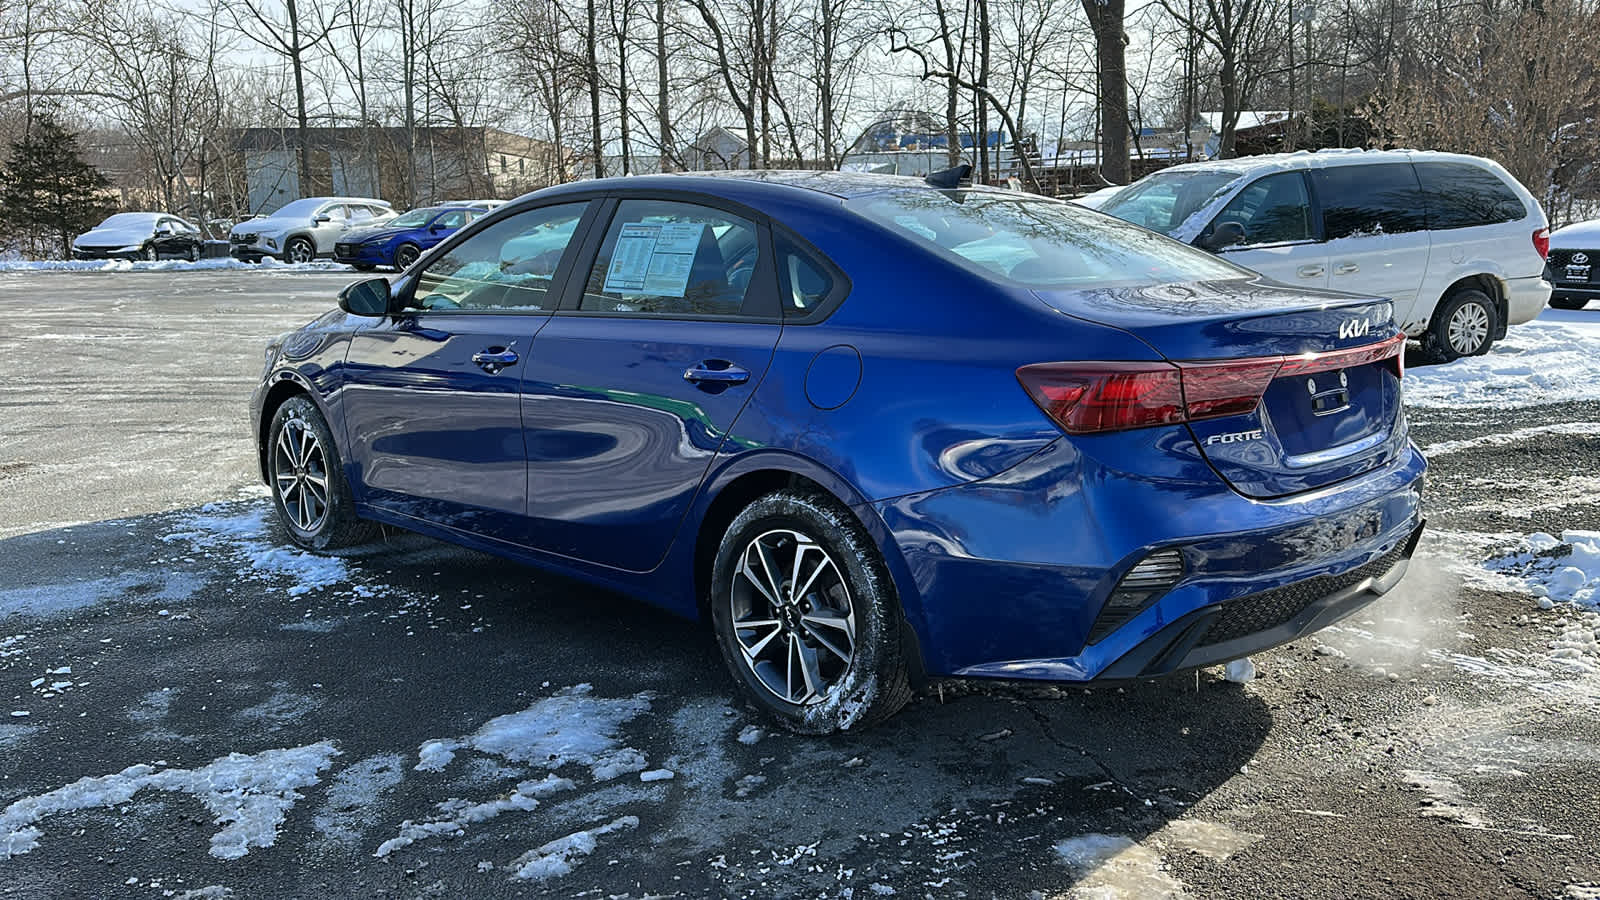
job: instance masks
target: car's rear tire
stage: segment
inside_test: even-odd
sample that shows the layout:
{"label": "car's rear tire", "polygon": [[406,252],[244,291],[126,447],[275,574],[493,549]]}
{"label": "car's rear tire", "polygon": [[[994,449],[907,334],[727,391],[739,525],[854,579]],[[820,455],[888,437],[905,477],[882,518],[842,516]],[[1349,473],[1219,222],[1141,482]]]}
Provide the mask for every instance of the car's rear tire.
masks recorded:
{"label": "car's rear tire", "polygon": [[1589,301],[1585,298],[1565,298],[1552,296],[1548,304],[1553,308],[1565,310],[1579,310],[1584,308]]}
{"label": "car's rear tire", "polygon": [[304,237],[297,237],[288,241],[285,247],[285,257],[287,262],[294,263],[307,263],[316,259],[316,249],[314,244],[308,239]]}
{"label": "car's rear tire", "polygon": [[396,249],[394,258],[396,271],[403,271],[409,268],[421,255],[421,249],[413,244],[407,243],[401,245]]}
{"label": "car's rear tire", "polygon": [[315,404],[303,394],[286,400],[274,414],[267,447],[267,473],[277,515],[294,542],[310,550],[330,550],[368,542],[377,536],[377,525],[356,518],[350,487],[344,476],[338,452],[329,428]]}
{"label": "car's rear tire", "polygon": [[760,497],[743,510],[726,529],[713,565],[710,602],[713,627],[726,664],[750,701],[785,728],[801,733],[822,734],[874,724],[897,712],[911,696],[901,637],[902,615],[894,587],[875,544],[850,512],[828,497],[787,489]]}
{"label": "car's rear tire", "polygon": [[146,244],[141,249],[140,254],[140,258],[146,261],[156,261],[159,257],[156,247],[152,244]]}
{"label": "car's rear tire", "polygon": [[1447,296],[1436,311],[1431,324],[1422,341],[1423,352],[1433,362],[1448,362],[1463,357],[1483,354],[1490,348],[1496,329],[1498,317],[1494,301],[1480,289],[1461,289]]}

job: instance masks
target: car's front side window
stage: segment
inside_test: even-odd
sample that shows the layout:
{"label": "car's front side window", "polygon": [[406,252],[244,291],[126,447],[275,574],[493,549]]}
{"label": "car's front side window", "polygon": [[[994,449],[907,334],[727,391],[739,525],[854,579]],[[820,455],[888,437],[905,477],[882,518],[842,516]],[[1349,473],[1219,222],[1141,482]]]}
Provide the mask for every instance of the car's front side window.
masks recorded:
{"label": "car's front side window", "polygon": [[425,309],[451,309],[532,311],[553,309],[557,298],[550,296],[550,285],[588,205],[582,202],[538,208],[506,218],[458,243],[420,272],[413,292],[413,305]]}
{"label": "car's front side window", "polygon": [[752,222],[717,209],[684,202],[630,199],[619,204],[587,282],[580,309],[595,312],[704,316],[731,316],[741,314],[760,255],[757,227]]}
{"label": "car's front side window", "polygon": [[1244,229],[1245,239],[1238,247],[1312,240],[1314,236],[1309,196],[1303,175],[1298,172],[1286,172],[1266,176],[1250,184],[1231,199],[1210,226],[1211,232],[1221,223],[1234,222]]}

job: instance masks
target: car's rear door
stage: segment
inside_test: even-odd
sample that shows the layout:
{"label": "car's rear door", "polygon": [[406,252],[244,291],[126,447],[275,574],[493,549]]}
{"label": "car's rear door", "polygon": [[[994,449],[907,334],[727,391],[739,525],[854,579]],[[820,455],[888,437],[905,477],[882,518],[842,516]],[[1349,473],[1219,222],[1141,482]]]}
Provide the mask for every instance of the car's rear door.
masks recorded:
{"label": "car's rear door", "polygon": [[567,201],[520,212],[466,237],[427,262],[411,280],[396,287],[415,307],[358,332],[351,340],[340,399],[347,434],[344,446],[363,502],[391,512],[505,540],[525,540],[526,471],[519,383],[537,332],[547,323],[573,262],[591,203]]}
{"label": "car's rear door", "polygon": [[1314,170],[1313,185],[1323,217],[1330,276],[1328,284],[1331,289],[1390,298],[1394,302],[1395,318],[1406,328],[1416,319],[1431,316],[1433,297],[1424,308],[1417,308],[1418,293],[1426,271],[1430,248],[1422,190],[1412,165],[1406,162],[1375,164],[1334,165]]}
{"label": "car's rear door", "polygon": [[714,456],[725,443],[741,440],[734,424],[768,368],[781,330],[768,230],[753,213],[691,195],[671,198],[622,197],[609,203],[606,228],[596,228],[582,267],[559,311],[541,331],[523,376],[522,404],[528,455],[528,509],[536,547],[562,555],[633,571],[650,570],[663,558]]}

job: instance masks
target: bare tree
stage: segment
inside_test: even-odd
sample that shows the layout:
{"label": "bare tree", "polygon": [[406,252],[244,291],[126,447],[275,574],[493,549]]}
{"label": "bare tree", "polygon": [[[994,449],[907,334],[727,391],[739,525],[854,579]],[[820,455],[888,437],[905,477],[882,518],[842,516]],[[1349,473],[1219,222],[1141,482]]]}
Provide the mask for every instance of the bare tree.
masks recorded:
{"label": "bare tree", "polygon": [[302,191],[308,190],[312,183],[306,72],[314,52],[325,43],[329,33],[339,20],[337,14],[318,21],[308,0],[278,0],[279,6],[270,6],[271,0],[234,0],[226,7],[238,32],[268,52],[283,59],[291,71],[294,84],[294,117],[296,132],[298,175]]}

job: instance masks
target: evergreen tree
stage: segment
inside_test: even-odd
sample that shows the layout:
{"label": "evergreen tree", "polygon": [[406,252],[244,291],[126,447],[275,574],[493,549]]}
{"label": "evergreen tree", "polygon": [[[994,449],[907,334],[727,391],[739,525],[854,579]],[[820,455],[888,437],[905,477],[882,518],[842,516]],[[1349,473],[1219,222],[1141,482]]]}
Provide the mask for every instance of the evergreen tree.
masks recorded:
{"label": "evergreen tree", "polygon": [[110,186],[103,175],[80,157],[76,135],[64,128],[49,112],[37,112],[30,129],[10,146],[10,154],[0,172],[0,225],[34,243],[49,246],[58,243],[63,258],[70,257],[72,238],[96,225],[116,205],[101,193]]}

